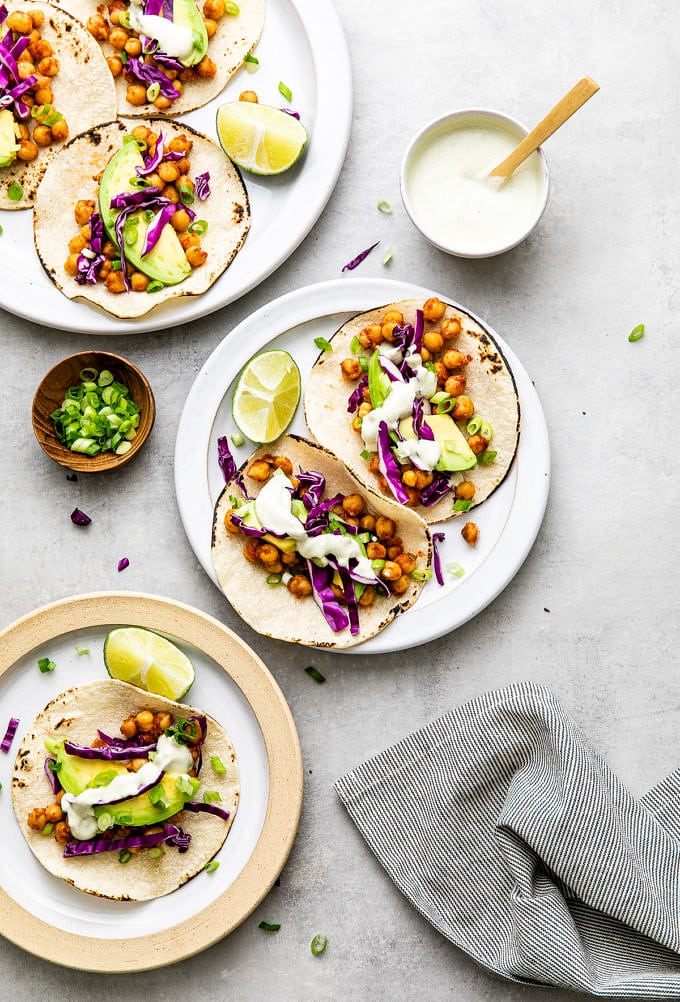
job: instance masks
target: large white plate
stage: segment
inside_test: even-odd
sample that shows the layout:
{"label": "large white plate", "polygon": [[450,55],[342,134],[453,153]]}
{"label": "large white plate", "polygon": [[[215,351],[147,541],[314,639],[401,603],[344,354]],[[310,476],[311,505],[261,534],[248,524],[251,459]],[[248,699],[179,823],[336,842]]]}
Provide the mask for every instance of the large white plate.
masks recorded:
{"label": "large white plate", "polygon": [[[0,264],[0,308],[49,327],[81,332],[106,334],[148,331],[174,326],[214,312],[248,292],[283,263],[313,227],[332,192],[344,160],[349,139],[352,110],[351,68],[343,32],[331,0],[267,0],[266,22],[257,53],[261,67],[254,76],[240,70],[221,94],[206,106],[181,118],[215,140],[215,110],[226,101],[237,100],[241,90],[255,89],[262,103],[280,106],[287,104],[277,89],[282,80],[293,90],[292,107],[299,111],[311,137],[301,164],[277,178],[261,178],[243,173],[252,209],[252,226],[243,249],[216,283],[204,295],[170,301],[142,318],[119,320],[91,305],[67,300],[47,278],[33,249],[32,210],[0,212],[3,231]],[[64,232],[65,259],[70,232],[67,226]]]}
{"label": "large white plate", "polygon": [[[192,547],[206,572],[216,582],[210,551],[213,507],[224,483],[217,461],[217,437],[236,431],[230,412],[235,379],[249,357],[266,347],[288,349],[299,365],[303,381],[318,354],[314,337],[329,337],[351,315],[410,296],[429,297],[434,292],[406,283],[380,279],[349,278],[309,286],[279,298],[256,312],[228,334],[207,360],[190,391],[180,422],[175,453],[175,485],[182,521]],[[540,402],[528,374],[506,342],[465,306],[461,306],[497,340],[514,374],[521,405],[521,432],[517,456],[505,481],[484,504],[474,510],[474,521],[480,526],[480,540],[473,550],[460,537],[460,517],[432,528],[447,535],[441,546],[442,563],[457,562],[466,569],[463,577],[456,579],[447,573],[444,587],[429,581],[415,605],[374,638],[349,650],[369,654],[396,651],[421,644],[454,630],[486,607],[512,579],[528,555],[542,522],[549,490],[550,456],[547,429]],[[289,430],[309,437],[301,405]],[[254,448],[247,443],[232,452],[239,466]],[[453,300],[442,291],[435,293],[448,302]]]}
{"label": "large white plate", "polygon": [[[144,970],[186,958],[226,935],[257,906],[280,873],[295,836],[302,800],[302,760],[295,726],[282,693],[263,663],[238,637],[210,616],[167,599],[130,593],[105,593],[66,599],[31,614],[0,633],[0,739],[11,715],[21,720],[10,754],[0,754],[0,828],[3,833],[3,852],[0,858],[0,933],[31,952],[65,965],[100,971]],[[202,872],[170,895],[145,902],[124,902],[101,899],[78,890],[45,871],[32,854],[14,818],[11,793],[12,770],[17,749],[35,716],[53,697],[77,684],[107,677],[102,654],[104,637],[110,628],[128,623],[154,629],[176,640],[193,661],[197,676],[187,699],[194,706],[207,709],[224,726],[232,739],[240,767],[241,801],[230,833],[218,856],[220,867],[212,874]],[[47,656],[57,664],[52,674],[40,674],[36,661]],[[45,806],[51,798],[46,784],[36,791],[36,806]],[[90,654],[78,655],[75,645],[88,648]]]}

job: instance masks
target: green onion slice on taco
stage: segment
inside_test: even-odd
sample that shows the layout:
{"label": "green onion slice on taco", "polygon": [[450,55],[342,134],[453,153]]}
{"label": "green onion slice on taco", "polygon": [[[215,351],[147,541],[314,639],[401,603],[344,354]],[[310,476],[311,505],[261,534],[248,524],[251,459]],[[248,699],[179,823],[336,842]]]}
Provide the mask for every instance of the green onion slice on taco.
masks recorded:
{"label": "green onion slice on taco", "polygon": [[220,586],[237,612],[260,633],[309,646],[346,647],[362,642],[386,627],[396,615],[414,603],[429,576],[432,545],[427,525],[414,512],[404,511],[364,486],[330,453],[297,436],[287,435],[270,446],[259,448],[237,474],[234,468],[214,510],[212,556]]}
{"label": "green onion slice on taco", "polygon": [[225,842],[239,802],[239,774],[233,747],[221,725],[201,711],[146,692],[116,680],[100,680],[74,688],[53,699],[38,716],[21,744],[15,763],[12,789],[15,815],[32,852],[46,869],[90,894],[124,900],[146,900],[170,893],[201,870]]}
{"label": "green onion slice on taco", "polygon": [[330,449],[360,477],[403,506],[414,508],[428,522],[438,522],[455,516],[484,501],[503,480],[511,467],[518,443],[520,411],[514,378],[500,349],[491,336],[472,317],[434,297],[425,301],[405,300],[353,317],[330,340],[332,350],[321,353],[309,376],[305,396],[305,416],[311,432],[322,445]]}
{"label": "green onion slice on taco", "polygon": [[119,317],[141,316],[169,298],[202,293],[214,283],[241,247],[249,229],[248,199],[238,171],[211,140],[187,126],[156,118],[134,125],[120,121],[98,126],[72,140],[45,173],[36,201],[34,220],[36,249],[49,276],[68,298],[83,298]]}

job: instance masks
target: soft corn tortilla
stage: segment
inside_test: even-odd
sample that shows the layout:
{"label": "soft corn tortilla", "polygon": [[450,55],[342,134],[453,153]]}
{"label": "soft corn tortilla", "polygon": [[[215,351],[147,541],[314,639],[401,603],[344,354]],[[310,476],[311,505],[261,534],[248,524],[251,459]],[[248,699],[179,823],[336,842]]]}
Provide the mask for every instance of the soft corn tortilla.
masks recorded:
{"label": "soft corn tortilla", "polygon": [[[247,539],[240,533],[227,532],[223,519],[232,506],[229,495],[242,496],[238,485],[233,478],[225,487],[217,502],[213,521],[212,556],[220,587],[235,610],[249,625],[262,634],[290,642],[319,647],[346,648],[363,642],[381,631],[400,613],[409,608],[417,600],[424,583],[412,579],[410,589],[402,595],[376,596],[372,606],[359,609],[360,633],[351,635],[349,628],[338,634],[331,629],[312,596],[296,599],[285,586],[272,587],[266,583],[266,570],[245,560],[242,549]],[[432,543],[428,527],[416,513],[400,507],[359,482],[329,451],[295,435],[287,435],[269,445],[260,447],[240,469],[242,474],[253,461],[265,455],[284,455],[292,461],[295,475],[300,469],[321,473],[326,479],[325,498],[340,492],[344,494],[361,493],[370,512],[392,518],[397,524],[397,535],[403,540],[404,550],[419,556],[418,567],[429,568],[432,554]],[[255,498],[263,485],[247,478],[248,495]]]}
{"label": "soft corn tortilla", "polygon": [[[46,172],[36,198],[34,217],[34,232],[36,249],[47,274],[67,298],[88,300],[120,319],[144,315],[165,301],[178,297],[199,295],[207,290],[229,265],[245,240],[250,226],[249,201],[239,173],[214,142],[185,124],[156,118],[139,123],[121,120],[94,127],[68,143]],[[198,218],[208,221],[208,229],[201,239],[201,246],[209,253],[206,263],[192,271],[186,280],[153,293],[141,292],[111,293],[101,281],[94,285],[80,285],[64,269],[70,239],[77,234],[79,228],[74,219],[74,206],[79,199],[97,199],[99,185],[92,177],[101,173],[112,156],[121,147],[123,136],[140,124],[163,134],[167,143],[173,138],[185,134],[194,141],[190,156],[192,177],[206,171],[210,173],[210,197],[205,201],[196,201],[193,206]]]}
{"label": "soft corn tortilla", "polygon": [[[185,86],[183,92],[162,115],[171,116],[180,115],[204,105],[222,92],[228,82],[243,64],[245,55],[254,51],[263,29],[265,16],[265,0],[239,0],[239,14],[235,16],[225,14],[217,23],[216,33],[209,41],[207,55],[216,64],[217,72],[212,79],[202,78],[190,81]],[[137,106],[130,105],[126,99],[126,90],[130,82],[122,75],[114,79],[119,113],[128,117],[160,114],[158,110],[152,103]],[[96,0],[59,0],[59,4],[84,23],[97,12]],[[100,45],[106,57],[120,54],[107,41]],[[197,6],[202,12],[203,0],[197,0]]]}
{"label": "soft corn tortilla", "polygon": [[[59,72],[52,80],[54,106],[65,118],[72,137],[98,123],[115,117],[117,105],[114,84],[108,66],[99,46],[79,21],[67,12],[47,3],[41,3],[30,0],[30,3],[9,3],[8,12],[37,10],[43,13],[44,21],[40,30],[42,38],[50,43],[59,64]],[[65,144],[56,142],[49,147],[41,148],[37,159],[28,163],[16,160],[11,167],[0,168],[0,208],[13,210],[29,208],[33,205],[38,185],[46,168]],[[19,183],[25,193],[19,202],[8,199],[7,190],[13,182]]]}
{"label": "soft corn tortilla", "polygon": [[[452,474],[451,483],[455,485],[467,479],[476,485],[473,506],[481,504],[502,483],[512,464],[519,440],[520,406],[514,377],[501,350],[490,333],[475,320],[457,307],[447,305],[445,317],[458,317],[462,327],[460,336],[444,345],[472,356],[472,360],[462,371],[467,377],[465,395],[472,399],[476,413],[492,424],[493,436],[489,448],[497,452],[496,460],[488,466],[479,464],[472,470]],[[308,378],[304,401],[305,415],[309,429],[319,443],[332,451],[353,470],[360,481],[377,488],[378,476],[370,473],[361,453],[365,448],[362,436],[351,428],[352,415],[347,410],[347,402],[355,384],[341,377],[340,364],[345,358],[352,357],[351,342],[365,326],[380,322],[387,310],[399,310],[407,323],[415,324],[415,309],[422,309],[423,300],[407,299],[358,315],[342,326],[331,339],[332,351],[321,353]],[[440,522],[461,514],[452,510],[453,496],[450,492],[432,507],[418,505],[413,509],[429,523]],[[425,324],[425,331],[438,329],[441,321]],[[458,422],[459,427],[467,437],[465,422]]]}
{"label": "soft corn tortilla", "polygon": [[[145,850],[134,854],[128,864],[120,865],[117,851],[64,859],[62,844],[27,827],[27,817],[32,809],[48,805],[54,799],[44,773],[45,738],[62,736],[88,746],[100,730],[115,735],[126,716],[148,709],[155,713],[167,710],[176,718],[204,714],[204,711],[145,692],[127,683],[114,680],[97,680],[71,689],[55,698],[40,712],[24,737],[15,762],[12,784],[12,794],[17,821],[34,855],[49,872],[89,894],[119,900],[140,901],[159,897],[175,890],[203,869],[223,845],[235,816],[239,801],[239,771],[233,746],[222,726],[209,716],[200,778],[204,788],[218,791],[221,796],[220,806],[231,814],[228,822],[209,814],[184,812],[181,828],[193,836],[188,851],[182,854],[174,847],[166,847],[162,858],[152,859]],[[217,755],[228,771],[223,775],[216,774],[209,763],[211,755]]]}

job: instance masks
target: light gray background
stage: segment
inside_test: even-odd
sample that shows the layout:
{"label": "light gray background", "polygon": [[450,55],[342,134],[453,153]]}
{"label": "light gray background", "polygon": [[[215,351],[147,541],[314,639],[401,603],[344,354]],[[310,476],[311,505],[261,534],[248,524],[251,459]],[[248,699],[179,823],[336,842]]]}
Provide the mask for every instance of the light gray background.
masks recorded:
{"label": "light gray background", "polygon": [[[293,258],[255,292],[210,318],[159,334],[100,338],[54,332],[2,314],[2,427],[0,446],[3,580],[0,627],[44,603],[77,592],[122,588],[160,593],[196,605],[234,627],[271,666],[295,714],[304,753],[306,790],[299,835],[280,885],[242,927],[214,948],[175,967],[146,974],[106,977],[62,971],[3,941],[0,953],[0,995],[21,1002],[51,996],[70,1002],[106,997],[132,999],[539,999],[548,993],[495,981],[433,931],[391,885],[350,822],[331,788],[336,777],[416,727],[491,687],[526,678],[549,684],[633,791],[639,795],[678,764],[680,711],[676,575],[680,479],[677,456],[680,355],[677,318],[680,259],[677,7],[667,0],[642,4],[501,0],[337,0],[355,74],[355,118],[347,161],[325,214]],[[264,639],[239,622],[199,567],[182,531],[173,491],[172,456],[181,405],[203,360],[233,326],[265,302],[297,286],[337,277],[344,261],[379,237],[395,254],[387,269],[378,250],[355,274],[389,275],[439,289],[486,318],[513,347],[534,379],[547,416],[553,452],[552,492],[542,532],[522,571],[492,606],[456,633],[397,658],[313,654]],[[465,262],[438,253],[414,231],[399,202],[399,164],[408,139],[427,119],[463,105],[497,107],[532,125],[578,78],[594,75],[603,89],[546,147],[553,182],[550,202],[539,228],[524,245],[496,260]],[[29,405],[39,378],[55,361],[75,350],[99,346],[126,354],[143,368],[157,393],[158,417],[152,440],[138,460],[118,473],[72,482],[41,452],[32,436]],[[68,515],[76,503],[94,518],[86,533],[72,526]],[[331,944],[321,958],[312,957],[308,944],[315,933],[327,933]],[[328,678],[318,687],[302,670],[312,661]],[[644,320],[648,330],[642,342],[628,343],[628,331]],[[257,929],[260,919],[282,923],[275,937]],[[391,218],[375,211],[380,197],[394,204]],[[126,553],[130,568],[118,575],[116,560]]]}

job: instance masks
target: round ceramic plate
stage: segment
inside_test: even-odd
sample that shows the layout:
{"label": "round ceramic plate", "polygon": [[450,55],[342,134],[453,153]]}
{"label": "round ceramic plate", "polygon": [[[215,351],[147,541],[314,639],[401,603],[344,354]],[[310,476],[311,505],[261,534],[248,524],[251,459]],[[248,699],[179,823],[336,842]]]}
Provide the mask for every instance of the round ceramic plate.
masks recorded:
{"label": "round ceramic plate", "polygon": [[[405,283],[381,279],[348,278],[307,287],[284,296],[257,311],[226,336],[204,365],[190,391],[179,425],[175,456],[175,487],[184,528],[199,561],[215,583],[216,579],[211,559],[212,510],[224,483],[217,459],[217,438],[237,431],[230,413],[236,377],[250,357],[265,348],[283,348],[290,352],[299,364],[304,388],[307,374],[319,354],[314,338],[329,338],[351,316],[410,296],[427,297],[435,294],[456,306],[449,296]],[[461,539],[459,517],[432,528],[446,534],[440,548],[443,564],[458,564],[465,572],[457,578],[447,573],[443,587],[430,580],[413,607],[395,619],[382,633],[349,651],[371,654],[398,651],[430,641],[457,628],[486,607],[502,591],[522,565],[536,537],[544,515],[549,489],[550,456],[546,421],[534,385],[513,351],[492,329],[466,307],[459,306],[492,335],[503,352],[515,377],[521,408],[521,433],[517,454],[509,474],[493,495],[473,512],[481,537],[474,550]],[[310,437],[301,403],[289,431]],[[232,450],[238,467],[255,448],[247,443]]]}
{"label": "round ceramic plate", "polygon": [[[0,754],[0,827],[3,833],[3,851],[0,861],[0,934],[28,951],[65,966],[102,972],[138,971],[164,966],[202,951],[232,931],[256,908],[275,882],[292,847],[300,815],[303,786],[301,752],[293,718],[281,692],[265,665],[243,641],[216,620],[194,609],[163,598],[131,593],[102,593],[66,599],[32,613],[0,633],[0,738],[11,714],[21,722],[9,754]],[[194,706],[207,708],[226,729],[234,745],[241,772],[241,800],[230,834],[217,856],[221,866],[211,874],[203,871],[170,895],[149,901],[124,902],[98,898],[80,891],[45,871],[30,851],[16,821],[11,799],[11,778],[16,750],[38,712],[56,695],[83,682],[107,677],[101,654],[106,633],[116,625],[145,626],[170,637],[186,651],[196,667],[196,680],[187,698]],[[42,675],[36,662],[46,656],[57,664],[52,673]],[[76,647],[87,648],[88,654],[78,654]]]}
{"label": "round ceramic plate", "polygon": [[[0,307],[34,322],[76,332],[108,334],[150,331],[182,324],[215,311],[247,293],[283,263],[313,227],[332,192],[346,155],[352,116],[351,70],[344,35],[331,0],[267,0],[266,24],[256,51],[261,66],[253,76],[241,69],[218,97],[202,108],[183,116],[181,120],[216,140],[215,117],[218,106],[237,99],[241,91],[254,88],[263,104],[292,107],[299,112],[309,134],[309,145],[301,162],[285,174],[267,179],[243,172],[252,210],[251,229],[244,246],[225,273],[204,295],[171,300],[140,319],[120,320],[87,303],[71,301],[62,296],[43,271],[33,246],[32,210],[1,212],[3,253],[0,262]],[[288,103],[277,90],[281,80],[293,91]],[[72,226],[64,232],[65,257]]]}

